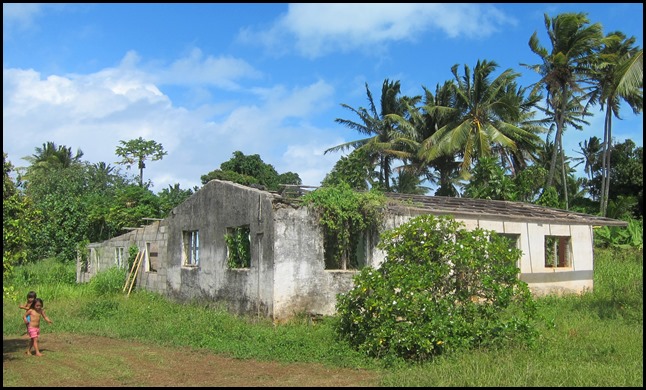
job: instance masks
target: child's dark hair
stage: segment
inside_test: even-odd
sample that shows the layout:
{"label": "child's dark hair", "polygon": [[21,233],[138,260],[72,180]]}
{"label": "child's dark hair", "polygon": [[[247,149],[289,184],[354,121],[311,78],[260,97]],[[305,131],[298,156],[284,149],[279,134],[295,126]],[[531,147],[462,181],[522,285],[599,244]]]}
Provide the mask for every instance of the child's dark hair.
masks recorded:
{"label": "child's dark hair", "polygon": [[36,292],[34,291],[29,291],[27,295],[27,299],[32,298],[34,298],[34,300],[37,296]]}
{"label": "child's dark hair", "polygon": [[41,307],[44,306],[43,300],[40,298],[35,298],[32,302],[30,306],[30,309],[32,309],[34,308],[36,303],[39,302],[41,305]]}

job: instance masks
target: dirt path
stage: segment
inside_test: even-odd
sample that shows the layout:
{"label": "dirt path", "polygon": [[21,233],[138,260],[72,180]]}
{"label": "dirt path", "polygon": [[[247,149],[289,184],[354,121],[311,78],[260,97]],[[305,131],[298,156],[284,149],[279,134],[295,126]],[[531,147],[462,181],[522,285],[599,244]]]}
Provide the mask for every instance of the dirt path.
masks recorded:
{"label": "dirt path", "polygon": [[42,357],[25,355],[27,339],[18,337],[3,337],[3,387],[13,386],[38,387],[48,386],[63,387],[134,386],[156,387],[201,386],[252,386],[256,387],[277,386],[283,387],[294,386],[318,387],[373,386],[378,385],[378,374],[370,371],[347,369],[332,369],[319,364],[291,364],[233,359],[194,349],[162,347],[123,340],[72,334],[44,334],[42,338],[41,347]]}

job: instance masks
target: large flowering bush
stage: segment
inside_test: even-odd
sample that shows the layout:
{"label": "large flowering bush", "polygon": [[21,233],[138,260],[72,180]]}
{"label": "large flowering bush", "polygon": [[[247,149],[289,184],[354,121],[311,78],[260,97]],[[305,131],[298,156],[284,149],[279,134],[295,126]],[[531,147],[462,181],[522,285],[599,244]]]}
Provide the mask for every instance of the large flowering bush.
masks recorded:
{"label": "large flowering bush", "polygon": [[507,239],[491,231],[480,229],[466,231],[461,223],[448,216],[423,215],[415,218],[395,229],[382,233],[378,247],[386,252],[386,261],[377,269],[365,267],[355,276],[353,288],[347,294],[339,294],[337,302],[338,321],[337,326],[338,334],[356,348],[371,356],[379,357],[389,355],[412,360],[424,360],[441,353],[454,349],[500,344],[509,340],[531,341],[536,333],[532,323],[535,311],[534,304],[526,284],[518,279],[519,270],[516,265],[521,253],[519,249],[512,247]]}

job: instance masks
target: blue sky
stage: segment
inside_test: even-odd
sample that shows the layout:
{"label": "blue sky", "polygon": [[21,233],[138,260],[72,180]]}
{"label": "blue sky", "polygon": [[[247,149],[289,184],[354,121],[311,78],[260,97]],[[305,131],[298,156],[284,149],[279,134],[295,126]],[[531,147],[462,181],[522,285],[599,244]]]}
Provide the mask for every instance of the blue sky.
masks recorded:
{"label": "blue sky", "polygon": [[[563,12],[586,12],[591,22],[601,22],[605,33],[617,30],[636,37],[638,46],[643,47],[643,3],[415,4],[217,4],[3,4],[3,149],[16,167],[28,165],[24,158],[48,141],[84,151],[83,159],[93,163],[102,161],[116,165],[115,150],[120,141],[142,137],[160,142],[168,153],[162,161],[148,161],[143,178],[152,180],[155,193],[178,182],[183,189],[201,185],[200,176],[220,167],[237,149],[247,155],[257,154],[280,173],[297,172],[305,185],[318,185],[344,152],[323,154],[326,149],[364,136],[333,121],[337,118],[357,120],[355,115],[340,104],[367,108],[366,82],[378,103],[384,79],[399,80],[405,95],[418,95],[453,77],[450,70],[455,63],[473,68],[478,60],[492,60],[500,64],[495,76],[510,67],[522,74],[518,84],[529,87],[539,76],[519,64],[539,64],[539,57],[528,48],[529,37],[536,31],[542,45],[551,50],[545,30],[544,13],[552,17]],[[639,146],[643,146],[643,117],[623,106],[623,119],[613,121],[613,135],[619,142],[630,138]],[[603,139],[603,116],[597,113],[585,131],[566,130],[563,146],[571,157],[581,141],[595,135]]]}

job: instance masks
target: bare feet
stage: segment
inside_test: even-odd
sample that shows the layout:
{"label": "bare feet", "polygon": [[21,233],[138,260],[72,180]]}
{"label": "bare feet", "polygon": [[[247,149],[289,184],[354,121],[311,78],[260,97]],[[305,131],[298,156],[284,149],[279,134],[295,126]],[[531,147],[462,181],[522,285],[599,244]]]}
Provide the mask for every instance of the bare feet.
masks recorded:
{"label": "bare feet", "polygon": [[34,355],[38,356],[43,356],[41,352],[40,354],[39,352]]}
{"label": "bare feet", "polygon": [[31,351],[26,351],[25,354],[27,355],[31,355]]}

